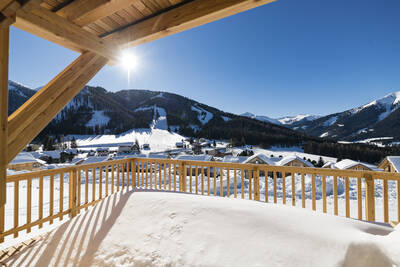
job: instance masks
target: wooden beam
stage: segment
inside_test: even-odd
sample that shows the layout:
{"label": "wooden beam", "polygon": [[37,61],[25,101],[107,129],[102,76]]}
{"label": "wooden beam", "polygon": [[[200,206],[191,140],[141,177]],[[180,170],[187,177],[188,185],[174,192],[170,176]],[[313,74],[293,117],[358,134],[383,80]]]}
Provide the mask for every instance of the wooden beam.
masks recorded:
{"label": "wooden beam", "polygon": [[26,1],[22,4],[19,2],[15,0],[10,0],[12,1],[3,1],[3,3],[8,2],[8,4],[3,6],[1,2],[0,3],[0,10],[3,16],[4,16],[2,20],[0,20],[0,26],[1,28],[10,26],[11,24],[15,23],[16,19],[16,12],[21,9],[25,11],[25,12],[29,12],[34,8],[38,7],[41,4],[42,0],[28,0]]}
{"label": "wooden beam", "polygon": [[14,26],[48,40],[78,52],[82,53],[86,51],[91,51],[107,58],[114,62],[117,62],[120,52],[118,47],[111,41],[104,40],[92,34],[64,18],[42,7],[39,7],[27,12],[21,9],[17,11],[17,18]]}
{"label": "wooden beam", "polygon": [[81,24],[75,22],[79,22],[83,17],[91,17],[93,13],[99,13],[101,12],[97,12],[112,2],[115,3],[115,1],[107,0],[76,0],[62,8],[56,12],[57,14],[58,15],[76,23],[77,24],[81,26],[84,26]]}
{"label": "wooden beam", "polygon": [[[0,29],[0,234],[4,232],[5,222],[5,214],[6,192],[6,187],[7,167],[8,163],[7,159],[8,153],[7,149],[8,119],[7,121],[8,113],[8,79],[9,57],[9,27]],[[4,239],[0,237],[0,242],[4,242]]]}
{"label": "wooden beam", "polygon": [[[8,142],[8,163],[30,142],[43,130],[46,126],[72,99],[109,60],[92,52],[87,52],[78,58],[54,79],[37,93],[25,104],[12,114],[9,119],[10,125],[13,125],[13,129],[17,129],[18,135],[16,135],[10,129],[8,134],[15,137]],[[20,120],[25,121],[29,121],[29,123],[24,123],[23,128],[17,126],[13,124]],[[69,84],[66,87],[61,85],[65,82]],[[40,107],[40,111],[34,111],[36,107]],[[30,116],[28,112],[35,112]]]}
{"label": "wooden beam", "polygon": [[274,1],[276,0],[195,0],[151,18],[135,24],[118,29],[105,37],[105,39],[114,41],[125,46],[134,46],[142,44],[171,35],[180,32],[230,16]]}

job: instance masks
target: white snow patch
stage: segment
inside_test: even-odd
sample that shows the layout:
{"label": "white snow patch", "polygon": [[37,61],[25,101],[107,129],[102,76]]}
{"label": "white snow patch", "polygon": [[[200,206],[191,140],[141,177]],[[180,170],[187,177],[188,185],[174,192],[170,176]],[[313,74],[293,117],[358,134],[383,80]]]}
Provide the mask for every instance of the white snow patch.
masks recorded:
{"label": "white snow patch", "polygon": [[197,106],[192,106],[191,109],[196,112],[198,113],[198,120],[204,125],[210,121],[213,117],[213,114],[204,109]]}
{"label": "white snow patch", "polygon": [[329,134],[329,132],[326,132],[322,134],[318,137],[324,138],[322,137],[327,137]]}
{"label": "white snow patch", "polygon": [[338,116],[334,116],[332,117],[331,117],[328,119],[323,123],[323,127],[324,125],[325,127],[333,125],[337,120],[338,118]]}
{"label": "white snow patch", "polygon": [[104,111],[96,110],[94,111],[93,112],[92,117],[90,121],[85,125],[88,127],[93,127],[97,125],[101,126],[102,125],[106,125],[109,123],[110,119],[107,115],[104,114]]}
{"label": "white snow patch", "polygon": [[230,118],[225,116],[221,116],[222,119],[226,122],[231,121],[229,120],[233,120]]}

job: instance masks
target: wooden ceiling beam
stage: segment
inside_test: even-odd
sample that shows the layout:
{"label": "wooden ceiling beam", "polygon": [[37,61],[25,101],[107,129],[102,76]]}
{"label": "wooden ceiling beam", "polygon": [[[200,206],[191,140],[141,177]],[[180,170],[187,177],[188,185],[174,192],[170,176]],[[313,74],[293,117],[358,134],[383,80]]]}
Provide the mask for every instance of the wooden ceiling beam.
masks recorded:
{"label": "wooden ceiling beam", "polygon": [[[26,12],[28,12],[34,8],[38,7],[42,2],[44,0],[29,0],[25,1],[22,5],[19,1],[13,0],[10,1],[6,1],[0,2],[0,11],[3,16],[3,17],[2,21],[0,18],[0,28],[3,28],[8,27],[12,24],[15,23],[16,17],[16,12],[21,9],[25,11]],[[4,4],[7,3],[7,5]]]}
{"label": "wooden ceiling beam", "polygon": [[124,46],[135,46],[146,43],[205,24],[263,5],[276,1],[274,0],[194,0],[153,17],[131,25],[120,28],[105,36],[105,39],[114,41]]}
{"label": "wooden ceiling beam", "polygon": [[[8,117],[8,124],[10,127],[8,133],[8,163],[47,126],[51,121],[96,74],[109,60],[92,52],[88,52],[83,54],[79,57],[44,87],[12,114]],[[21,126],[16,124],[22,122]]]}
{"label": "wooden ceiling beam", "polygon": [[53,42],[78,52],[82,53],[86,51],[91,51],[107,58],[114,62],[117,62],[120,52],[118,46],[111,41],[104,40],[92,34],[66,19],[42,7],[39,7],[27,12],[22,9],[18,10],[16,21],[13,25],[21,29]]}

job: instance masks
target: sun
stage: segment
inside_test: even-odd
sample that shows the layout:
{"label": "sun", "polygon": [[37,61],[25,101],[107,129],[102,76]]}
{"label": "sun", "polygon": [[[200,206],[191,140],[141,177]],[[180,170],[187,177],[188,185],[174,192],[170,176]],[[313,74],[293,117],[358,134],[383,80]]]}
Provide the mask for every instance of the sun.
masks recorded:
{"label": "sun", "polygon": [[129,72],[136,70],[139,64],[138,65],[139,61],[137,55],[130,51],[125,51],[121,54],[120,61],[121,66]]}

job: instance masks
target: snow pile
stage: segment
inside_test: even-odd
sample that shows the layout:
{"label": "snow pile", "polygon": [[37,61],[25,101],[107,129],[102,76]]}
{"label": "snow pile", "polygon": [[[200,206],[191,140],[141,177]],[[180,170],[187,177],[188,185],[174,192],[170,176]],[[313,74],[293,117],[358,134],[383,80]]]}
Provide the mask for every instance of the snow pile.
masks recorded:
{"label": "snow pile", "polygon": [[388,228],[363,222],[319,214],[309,211],[251,201],[164,192],[151,192],[132,191],[115,194],[88,211],[65,223],[15,257],[8,260],[7,264],[17,266],[27,265],[34,266],[173,266],[263,266],[267,264],[271,266],[380,266],[384,267],[400,263],[398,248],[400,244],[398,231],[386,236],[392,231]]}

